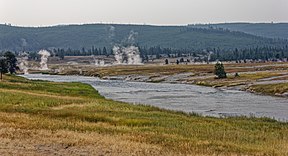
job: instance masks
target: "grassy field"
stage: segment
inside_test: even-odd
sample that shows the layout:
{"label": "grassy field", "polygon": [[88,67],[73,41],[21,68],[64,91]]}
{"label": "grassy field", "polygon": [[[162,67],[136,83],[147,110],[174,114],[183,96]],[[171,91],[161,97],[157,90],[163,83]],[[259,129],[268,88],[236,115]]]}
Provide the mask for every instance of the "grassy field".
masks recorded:
{"label": "grassy field", "polygon": [[287,95],[288,91],[288,83],[278,83],[276,84],[267,84],[253,85],[248,88],[249,89],[252,91],[265,94],[268,95],[280,95],[286,93]]}
{"label": "grassy field", "polygon": [[236,77],[233,75],[228,75],[226,79],[216,79],[213,77],[206,78],[200,79],[196,79],[192,77],[189,81],[194,81],[195,84],[200,85],[214,87],[228,87],[242,85],[252,84],[257,81],[262,79],[280,76],[284,75],[283,73],[287,74],[286,71],[287,73],[286,69],[285,71],[264,71],[252,73],[242,73],[237,77]]}
{"label": "grassy field", "polygon": [[[124,66],[126,65],[120,66],[98,67],[86,65],[73,65],[75,66],[67,65],[68,66],[62,65],[51,65],[52,68],[59,68],[59,67],[63,68],[62,74],[66,74],[69,75],[74,74],[78,74],[88,76],[97,76],[101,77],[108,76],[131,75],[144,75],[148,76],[159,75],[171,75],[189,72],[193,72],[196,76],[199,75],[213,75],[214,69],[214,64],[191,64],[187,65],[183,64],[179,65],[152,65]],[[225,68],[227,73],[245,72],[266,71],[277,71],[288,70],[288,63],[256,63],[238,64],[232,63],[230,64],[225,64]]]}
{"label": "grassy field", "polygon": [[88,85],[79,83],[59,83],[44,81],[32,81],[19,77],[6,75],[0,83],[0,155],[31,155],[36,154],[43,155],[47,154],[72,155],[288,155],[288,124],[265,118],[247,118],[243,117],[223,118],[202,117],[195,114],[187,114],[179,112],[170,111],[148,106],[130,104],[108,100],[99,95],[98,92]]}

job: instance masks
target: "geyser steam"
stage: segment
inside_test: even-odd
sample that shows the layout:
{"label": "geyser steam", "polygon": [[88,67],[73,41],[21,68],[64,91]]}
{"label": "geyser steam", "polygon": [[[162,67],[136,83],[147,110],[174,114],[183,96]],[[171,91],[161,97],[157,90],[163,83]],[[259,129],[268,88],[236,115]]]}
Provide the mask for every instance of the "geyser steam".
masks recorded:
{"label": "geyser steam", "polygon": [[127,65],[141,64],[142,60],[140,56],[140,52],[138,47],[132,45],[132,46],[125,47],[121,46],[114,46],[113,49],[114,55],[116,62],[114,63],[119,64],[129,64]]}
{"label": "geyser steam", "polygon": [[25,52],[24,51],[21,55],[21,58],[18,59],[19,63],[19,66],[20,70],[24,72],[24,74],[29,74],[28,71],[28,54]]}
{"label": "geyser steam", "polygon": [[50,56],[50,52],[49,52],[46,50],[41,50],[37,53],[40,55],[41,55],[40,70],[48,70],[49,69],[47,64],[49,56]]}
{"label": "geyser steam", "polygon": [[95,64],[94,62],[95,66],[101,66],[99,67],[105,66],[105,61],[104,60],[100,60],[98,59],[93,55],[91,56],[93,57]]}
{"label": "geyser steam", "polygon": [[133,65],[142,64],[142,58],[141,60],[139,48],[134,45],[133,45],[135,41],[135,36],[139,34],[137,32],[131,31],[128,37],[125,42],[126,45],[128,45],[128,46],[116,45],[113,47],[113,51],[114,55],[116,61],[115,64],[124,64]]}

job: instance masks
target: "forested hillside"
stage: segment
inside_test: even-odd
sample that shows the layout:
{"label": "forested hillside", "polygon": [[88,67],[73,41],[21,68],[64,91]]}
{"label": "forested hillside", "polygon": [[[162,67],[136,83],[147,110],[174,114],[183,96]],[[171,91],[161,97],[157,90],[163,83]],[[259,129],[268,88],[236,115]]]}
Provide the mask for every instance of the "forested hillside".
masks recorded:
{"label": "forested hillside", "polygon": [[221,24],[210,24],[190,25],[191,27],[202,28],[207,28],[211,27],[216,28],[221,28],[228,29],[232,31],[239,31],[255,35],[271,38],[283,38],[288,39],[288,23],[223,23]]}
{"label": "forested hillside", "polygon": [[138,25],[118,25],[96,24],[88,24],[84,25],[71,25],[47,27],[18,27],[6,25],[0,25],[0,51],[8,50],[19,51],[23,50],[30,51],[34,51],[51,48],[78,49],[80,50],[84,48],[89,49],[94,46],[100,48],[107,47],[108,49],[117,43],[123,43],[128,37],[131,31],[134,31],[135,39],[134,43],[142,47],[149,47],[160,46],[165,48],[186,49],[201,49],[214,48],[227,49],[244,48],[270,46],[274,46],[274,47],[287,45],[287,41],[283,40],[259,37],[241,32],[235,32],[218,29],[191,28],[190,26],[160,26]]}

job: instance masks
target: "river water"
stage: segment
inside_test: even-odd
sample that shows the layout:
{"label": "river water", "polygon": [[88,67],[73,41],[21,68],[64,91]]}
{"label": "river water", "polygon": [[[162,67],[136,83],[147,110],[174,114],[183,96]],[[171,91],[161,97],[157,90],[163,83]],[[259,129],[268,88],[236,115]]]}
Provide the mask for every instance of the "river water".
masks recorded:
{"label": "river water", "polygon": [[137,104],[146,104],[167,109],[188,112],[194,112],[206,116],[213,116],[217,117],[226,116],[245,116],[268,117],[281,121],[288,121],[288,98],[284,98],[258,95],[242,91],[234,90],[215,89],[215,88],[192,85],[180,84],[155,83],[135,82],[131,82],[119,80],[101,80],[98,78],[93,77],[73,76],[45,75],[37,74],[30,74],[22,76],[31,79],[36,79],[53,81],[58,82],[81,82],[89,84],[99,91],[99,93],[109,99]]}

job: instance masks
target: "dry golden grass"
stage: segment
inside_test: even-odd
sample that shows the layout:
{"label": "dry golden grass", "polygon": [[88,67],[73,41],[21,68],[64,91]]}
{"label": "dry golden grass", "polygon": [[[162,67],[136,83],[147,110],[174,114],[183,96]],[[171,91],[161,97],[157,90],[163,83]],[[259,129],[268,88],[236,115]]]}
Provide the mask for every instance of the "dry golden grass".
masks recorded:
{"label": "dry golden grass", "polygon": [[256,85],[252,85],[248,88],[252,91],[255,91],[256,92],[265,94],[270,95],[280,95],[284,93],[288,93],[288,83],[280,83],[276,84],[264,84]]}
{"label": "dry golden grass", "polygon": [[240,73],[238,78],[233,75],[229,75],[226,79],[216,79],[213,77],[211,77],[199,79],[191,77],[188,81],[192,82],[195,84],[207,86],[221,87],[226,86],[228,87],[231,86],[243,85],[252,84],[257,81],[262,79],[280,76],[285,75],[283,76],[287,75],[288,71],[287,70],[284,70],[280,71],[261,71],[253,73]]}
{"label": "dry golden grass", "polygon": [[10,113],[0,113],[0,117],[4,118],[9,116],[10,120],[21,120],[22,126],[15,125],[12,121],[12,123],[4,123],[0,122],[0,136],[1,140],[0,145],[0,155],[150,155],[169,154],[162,151],[160,146],[132,141],[127,135],[119,136],[100,134],[96,132],[81,132],[65,130],[34,129],[25,128],[23,127],[31,124],[31,121],[40,120],[36,117],[24,114],[20,114],[16,113],[11,115]]}
{"label": "dry golden grass", "polygon": [[[72,67],[70,66],[60,66],[65,69],[62,74],[66,74],[70,75],[77,74],[89,76],[97,76],[101,77],[108,76],[131,75],[145,75],[149,76],[157,74],[160,75],[172,75],[181,73],[192,72],[197,75],[202,74],[212,74],[214,71],[214,64],[190,64],[188,65],[149,65],[127,66],[113,66],[96,68],[92,66],[86,65],[76,65]],[[269,70],[273,71],[278,70],[288,70],[288,63],[248,63],[246,64],[225,64],[225,68],[228,74],[229,73],[244,72],[265,71]],[[55,65],[52,67],[56,68],[59,66]]]}
{"label": "dry golden grass", "polygon": [[[4,76],[5,81],[0,82],[1,89],[0,96],[0,155],[104,155],[288,155],[288,124],[265,118],[248,118],[244,117],[222,118],[202,117],[195,114],[187,114],[180,112],[170,111],[148,106],[134,105],[108,100],[99,95],[92,87],[84,84],[76,83],[55,83],[44,81],[32,81],[13,76]],[[70,99],[66,97],[75,97]],[[64,99],[60,98],[63,95]],[[45,96],[42,95],[46,92]]]}

